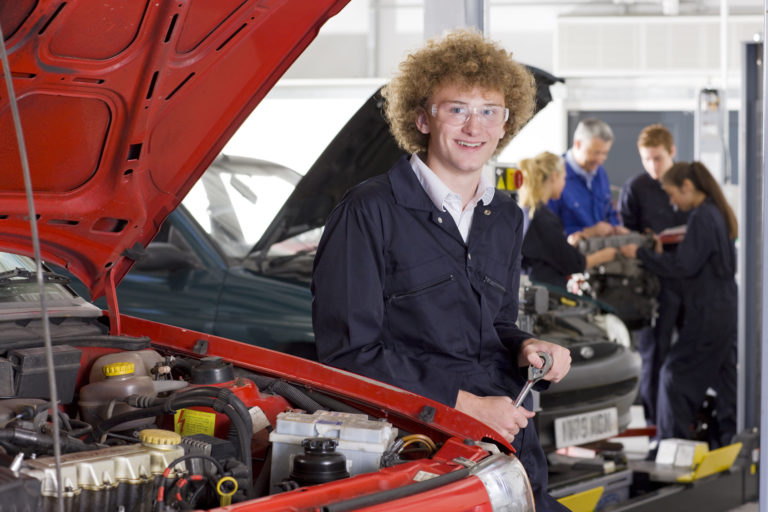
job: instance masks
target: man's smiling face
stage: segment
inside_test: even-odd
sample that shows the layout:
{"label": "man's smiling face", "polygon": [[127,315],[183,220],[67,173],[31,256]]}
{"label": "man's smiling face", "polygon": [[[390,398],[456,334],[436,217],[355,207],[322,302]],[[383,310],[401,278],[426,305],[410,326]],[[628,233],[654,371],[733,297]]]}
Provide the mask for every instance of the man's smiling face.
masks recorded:
{"label": "man's smiling face", "polygon": [[[497,123],[492,116],[483,115],[500,110],[503,118],[504,104],[504,96],[501,91],[484,89],[478,86],[468,88],[455,85],[445,85],[435,89],[424,111],[419,114],[417,124],[422,133],[429,134],[427,165],[436,173],[466,174],[480,171],[496,150],[499,140],[505,134],[505,124],[503,120]],[[449,122],[445,113],[458,110],[462,106],[467,107],[470,113],[469,118],[461,124],[456,124],[455,119]],[[435,105],[434,114],[431,106]]]}

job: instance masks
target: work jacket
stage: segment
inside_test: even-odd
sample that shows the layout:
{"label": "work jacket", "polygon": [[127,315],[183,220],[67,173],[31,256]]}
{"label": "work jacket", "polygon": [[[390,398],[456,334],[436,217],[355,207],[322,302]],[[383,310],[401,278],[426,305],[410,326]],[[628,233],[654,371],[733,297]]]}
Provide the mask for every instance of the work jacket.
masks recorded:
{"label": "work jacket", "polygon": [[313,322],[320,361],[392,384],[454,407],[459,388],[480,395],[513,395],[523,384],[516,357],[522,341],[532,336],[517,328],[520,247],[522,232],[522,212],[510,197],[497,191],[489,205],[478,203],[466,245],[449,213],[436,209],[418,181],[408,161],[404,157],[389,173],[372,178],[352,189],[330,215],[317,251],[313,276]]}
{"label": "work jacket", "polygon": [[707,198],[703,203],[689,213],[685,237],[674,252],[657,253],[645,248],[638,248],[637,256],[647,269],[663,278],[680,278],[683,282],[682,296],[684,312],[684,319],[679,342],[689,338],[699,344],[709,341],[713,344],[725,343],[721,336],[713,334],[719,332],[718,325],[726,324],[735,326],[737,297],[737,291],[735,279],[736,265],[735,243],[730,238],[726,221],[714,203]]}
{"label": "work jacket", "polygon": [[658,234],[665,229],[686,224],[688,213],[674,208],[670,202],[669,197],[662,187],[660,181],[653,179],[648,173],[644,172],[635,176],[625,183],[619,197],[619,209],[623,225],[632,231],[644,232],[649,229]]}
{"label": "work jacket", "polygon": [[586,258],[579,250],[568,243],[561,220],[543,203],[536,208],[534,216],[524,237],[522,249],[522,265],[532,281],[537,282],[551,284],[565,289],[570,274],[584,272],[586,265]]}
{"label": "work jacket", "polygon": [[[523,216],[521,211],[510,197],[497,191],[489,205],[477,203],[469,236],[465,244],[451,215],[436,208],[420,184],[408,160],[404,157],[387,173],[368,180],[350,190],[328,218],[316,255],[312,282],[314,331],[320,361],[400,387],[454,407],[459,389],[481,396],[516,396],[525,383],[517,361],[521,342],[532,336],[516,327]],[[531,482],[537,507],[541,511],[567,511],[547,493],[547,462],[532,421],[516,435],[513,444]],[[522,404],[532,410],[531,395]]]}
{"label": "work jacket", "polygon": [[567,235],[594,225],[601,221],[606,221],[613,225],[619,225],[618,215],[613,205],[609,179],[603,166],[599,166],[591,183],[591,188],[587,187],[586,180],[577,174],[566,159],[565,163],[566,171],[566,184],[559,199],[548,201],[548,207],[561,218]]}

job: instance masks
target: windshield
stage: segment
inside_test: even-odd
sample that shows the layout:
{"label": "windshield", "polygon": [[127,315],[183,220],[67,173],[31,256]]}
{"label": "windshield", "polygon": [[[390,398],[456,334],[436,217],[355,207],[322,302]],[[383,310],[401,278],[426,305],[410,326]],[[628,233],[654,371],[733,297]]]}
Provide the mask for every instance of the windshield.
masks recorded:
{"label": "windshield", "polygon": [[[36,266],[34,260],[29,257],[7,253],[0,253],[0,302],[35,302],[39,304],[40,298],[38,284],[36,278]],[[45,286],[46,299],[51,300],[72,299],[73,295],[64,287],[55,283],[47,282]],[[66,281],[63,275],[61,280]],[[50,275],[54,274],[44,273]]]}
{"label": "windshield", "polygon": [[208,169],[183,200],[183,204],[201,226],[219,245],[229,257],[244,258],[260,238],[301,177],[297,172],[275,163],[251,158],[232,157],[221,155]]}
{"label": "windshield", "polygon": [[[36,265],[33,259],[22,255],[0,252],[0,308],[3,312],[3,320],[11,320],[17,318],[39,317],[40,313],[40,304],[41,300],[39,286],[36,279]],[[67,316],[94,317],[102,315],[100,310],[72,293],[69,288],[61,284],[68,281],[66,277],[50,272],[44,272],[44,285],[45,301],[49,308],[49,316]]]}

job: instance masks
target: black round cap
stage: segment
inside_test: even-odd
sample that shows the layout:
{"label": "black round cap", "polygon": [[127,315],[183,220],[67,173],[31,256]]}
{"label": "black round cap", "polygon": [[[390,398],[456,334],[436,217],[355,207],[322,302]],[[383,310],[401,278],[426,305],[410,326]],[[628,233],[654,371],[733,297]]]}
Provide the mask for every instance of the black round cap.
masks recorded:
{"label": "black round cap", "polygon": [[194,366],[191,369],[190,373],[191,383],[194,385],[202,385],[217,384],[227,382],[234,380],[234,373],[232,364],[223,360],[219,356],[204,357]]}
{"label": "black round cap", "polygon": [[346,457],[341,453],[336,452],[337,441],[330,438],[306,438],[302,442],[305,453],[294,456],[293,467],[289,478],[304,486],[320,484],[350,477],[346,467]]}

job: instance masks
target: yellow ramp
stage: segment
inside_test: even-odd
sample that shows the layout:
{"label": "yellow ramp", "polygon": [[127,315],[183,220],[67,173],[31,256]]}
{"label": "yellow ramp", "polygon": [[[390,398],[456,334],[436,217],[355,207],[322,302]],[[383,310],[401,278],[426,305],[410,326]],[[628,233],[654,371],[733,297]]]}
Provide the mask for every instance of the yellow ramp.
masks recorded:
{"label": "yellow ramp", "polygon": [[729,469],[735,461],[743,445],[739,442],[710,451],[706,454],[696,469],[692,472],[678,477],[677,482],[689,482],[715,474]]}
{"label": "yellow ramp", "polygon": [[594,488],[558,499],[558,502],[569,508],[572,512],[593,512],[599,501],[604,491],[604,486]]}

